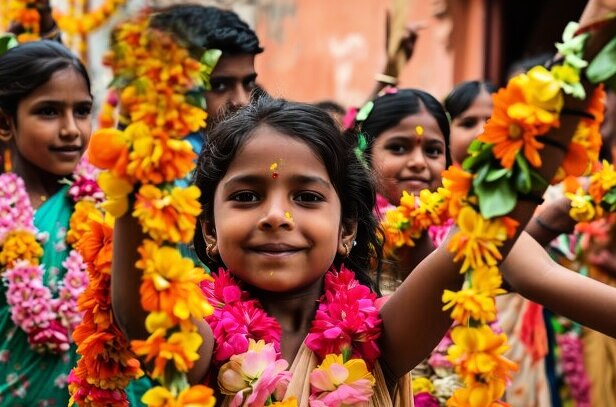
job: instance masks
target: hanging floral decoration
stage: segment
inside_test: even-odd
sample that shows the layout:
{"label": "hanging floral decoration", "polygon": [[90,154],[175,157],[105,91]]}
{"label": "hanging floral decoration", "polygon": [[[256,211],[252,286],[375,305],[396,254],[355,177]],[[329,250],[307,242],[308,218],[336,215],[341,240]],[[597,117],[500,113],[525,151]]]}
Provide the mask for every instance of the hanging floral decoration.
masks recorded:
{"label": "hanging floral decoration", "polygon": [[[7,288],[6,295],[13,322],[27,334],[30,347],[38,352],[58,354],[68,351],[72,342],[71,335],[82,317],[77,305],[77,298],[85,289],[87,282],[84,263],[79,253],[75,250],[70,250],[67,258],[62,264],[65,270],[64,276],[56,288],[51,288],[44,284],[44,276],[48,274],[44,264],[40,264],[40,259],[43,254],[43,245],[49,237],[39,233],[34,225],[34,212],[23,180],[14,173],[9,172],[0,175],[0,269],[3,282]],[[100,190],[93,184],[97,172],[85,161],[77,167],[68,192],[76,203],[76,207],[85,207],[94,206],[100,196]],[[74,238],[80,231],[76,223],[77,211],[70,217],[70,228],[66,234],[66,243],[71,245],[75,242]]]}
{"label": "hanging floral decoration", "polygon": [[54,10],[53,16],[62,32],[71,35],[83,35],[96,30],[108,22],[111,17],[115,15],[120,7],[124,6],[127,0],[104,0],[94,9],[90,11],[85,11],[84,0],[79,0],[77,7],[70,1],[68,10],[65,14],[58,10]]}
{"label": "hanging floral decoration", "polygon": [[[193,405],[212,406],[215,402],[211,389],[201,385],[189,386],[186,375],[198,357],[197,351],[202,341],[193,322],[211,314],[212,310],[198,286],[207,276],[204,270],[194,265],[192,260],[183,257],[176,245],[191,242],[196,221],[201,209],[198,201],[200,190],[194,186],[182,188],[175,185],[175,181],[187,177],[193,169],[196,156],[185,137],[205,127],[206,112],[203,92],[209,85],[209,76],[220,55],[219,50],[204,50],[198,61],[172,34],[151,28],[147,12],[118,26],[113,34],[112,49],[105,57],[105,63],[115,72],[112,87],[116,90],[121,108],[119,120],[124,123],[125,129],[104,128],[94,133],[90,145],[90,158],[93,164],[103,169],[97,181],[107,197],[102,207],[108,215],[117,218],[129,211],[139,222],[146,237],[139,249],[140,258],[135,266],[143,272],[140,303],[147,312],[146,328],[150,335],[146,340],[131,342],[132,352],[152,365],[150,376],[161,385],[147,391],[142,400],[149,405]],[[124,397],[112,402],[98,393],[113,378],[106,373],[124,369],[129,374],[122,374],[113,387],[121,393],[129,376],[138,377],[139,370],[125,347],[119,346],[117,355],[108,347],[108,360],[123,360],[101,375],[86,367],[97,364],[84,336],[82,357],[84,368],[76,371],[72,395],[86,394],[91,405],[126,405]],[[99,301],[107,308],[109,299],[108,267],[98,269],[98,278],[83,300],[84,306]],[[101,324],[95,313],[93,319],[84,319],[84,332],[90,332],[90,337],[104,337],[112,332],[119,334],[111,319]],[[87,386],[94,382],[99,384],[97,391],[88,391]]]}
{"label": "hanging floral decoration", "polygon": [[20,43],[34,41],[40,39],[40,16],[37,8],[38,0],[9,0],[6,4],[6,14],[5,14],[7,22],[14,22],[21,25],[25,31],[16,37]]}
{"label": "hanging floral decoration", "polygon": [[[564,109],[564,94],[580,99],[587,98],[580,81],[582,69],[588,65],[582,58],[585,43],[589,34],[576,35],[577,24],[571,22],[565,30],[562,43],[557,45],[564,60],[550,68],[538,66],[511,79],[508,84],[494,95],[494,111],[483,132],[469,147],[470,157],[464,161],[463,168],[445,174],[446,185],[454,197],[453,209],[458,231],[449,241],[448,247],[454,254],[454,260],[461,263],[461,272],[465,274],[465,283],[459,292],[446,291],[443,295],[444,309],[451,309],[451,316],[458,325],[451,333],[453,344],[447,353],[466,387],[457,390],[449,401],[449,406],[494,406],[502,396],[515,364],[502,356],[507,348],[505,335],[494,332],[488,324],[496,319],[494,296],[504,292],[501,287],[502,279],[496,266],[502,258],[500,247],[516,233],[517,223],[506,215],[512,211],[520,197],[532,195],[533,191],[542,191],[547,184],[535,170],[542,164],[539,153],[546,143],[555,144],[543,136],[560,124],[560,114],[578,114]],[[596,88],[587,109],[579,114],[585,118],[580,121],[567,152],[566,157],[553,182],[557,182],[569,175],[579,176],[588,173],[596,159],[600,145],[599,127],[603,95],[602,88]],[[460,176],[460,171],[466,171],[469,175]]]}
{"label": "hanging floral decoration", "polygon": [[[374,391],[375,379],[371,372],[380,354],[377,344],[381,321],[375,304],[376,296],[369,288],[359,283],[352,272],[342,266],[339,271],[331,270],[325,276],[324,293],[320,299],[318,309],[304,344],[318,356],[319,364],[310,374],[309,380],[311,391],[310,406],[357,405],[368,405]],[[275,319],[267,315],[257,300],[250,298],[228,271],[221,268],[212,281],[205,281],[202,287],[214,309],[214,313],[207,318],[216,339],[213,360],[218,369],[218,384],[222,393],[230,397],[229,406],[298,406],[295,397],[284,397],[292,374],[287,370],[288,362],[281,358],[280,349],[281,327]]]}

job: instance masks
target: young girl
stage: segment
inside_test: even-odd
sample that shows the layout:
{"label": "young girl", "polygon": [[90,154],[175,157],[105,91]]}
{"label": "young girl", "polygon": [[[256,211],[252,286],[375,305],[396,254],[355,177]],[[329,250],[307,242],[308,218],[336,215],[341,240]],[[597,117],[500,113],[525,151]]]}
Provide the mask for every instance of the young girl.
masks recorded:
{"label": "young girl", "polygon": [[[422,189],[434,191],[441,186],[441,173],[450,163],[448,146],[449,142],[449,126],[447,117],[440,103],[428,93],[417,89],[401,89],[389,88],[372,102],[372,108],[358,114],[355,128],[346,137],[355,137],[359,130],[359,137],[365,141],[361,154],[365,162],[374,171],[378,192],[376,209],[380,218],[388,208],[399,205],[403,191],[417,196]],[[414,247],[401,247],[394,252],[395,261],[387,262],[384,270],[379,279],[379,285],[385,295],[393,292],[420,261],[435,249],[437,245],[426,231],[416,242]]]}
{"label": "young girl", "polygon": [[[458,288],[462,280],[450,253],[442,247],[421,263],[380,309],[381,326],[375,320],[373,297],[354,283],[350,283],[344,264],[356,273],[359,284],[371,285],[366,273],[371,261],[379,261],[379,244],[375,234],[374,199],[370,178],[354,154],[355,140],[341,139],[335,123],[326,113],[313,106],[263,98],[220,123],[211,134],[201,156],[196,181],[202,192],[203,213],[201,222],[205,247],[200,253],[213,270],[221,266],[217,279],[206,291],[217,308],[240,302],[254,312],[255,317],[211,321],[214,327],[197,320],[203,343],[199,350],[199,358],[189,373],[192,382],[203,382],[209,373],[210,383],[215,384],[218,369],[218,390],[237,398],[244,383],[235,381],[240,355],[235,355],[235,364],[224,365],[234,353],[235,340],[262,339],[274,343],[282,358],[275,368],[291,365],[292,378],[280,372],[279,383],[289,382],[286,392],[278,386],[277,400],[295,395],[303,406],[312,398],[323,397],[329,382],[315,369],[323,352],[342,331],[358,339],[348,351],[375,368],[373,377],[357,366],[355,373],[376,385],[373,397],[363,386],[352,395],[369,398],[374,405],[409,404],[406,374],[432,350],[452,321],[442,310],[441,296],[443,288]],[[134,265],[138,257],[136,250],[142,235],[133,217],[123,216],[115,224],[112,270],[112,296],[115,318],[131,339],[146,337],[138,292],[141,273]],[[361,304],[361,314],[349,312],[339,323],[331,314],[345,298]],[[522,201],[512,215],[524,226],[535,208],[534,203]],[[550,179],[562,155],[556,149],[547,150],[551,159],[541,171]],[[532,289],[537,281],[525,274],[514,282]],[[615,302],[608,294],[602,292],[601,301]],[[572,123],[569,119],[561,131],[570,132]],[[307,380],[313,376],[313,390]],[[532,273],[537,266],[526,266]]]}
{"label": "young girl", "polygon": [[451,123],[450,146],[452,159],[454,163],[461,164],[466,157],[468,148],[471,142],[483,132],[483,127],[486,121],[490,118],[493,109],[492,94],[497,90],[495,86],[488,82],[482,81],[467,81],[456,85],[452,91],[448,94],[444,101],[444,107],[448,114]]}
{"label": "young girl", "polygon": [[[1,192],[2,220],[0,224],[0,269],[3,279],[0,300],[0,406],[67,405],[69,397],[66,380],[76,361],[75,347],[69,337],[81,317],[76,308],[77,296],[85,288],[86,278],[80,259],[67,242],[69,222],[78,194],[63,181],[73,178],[74,172],[87,169],[78,165],[90,139],[92,100],[89,77],[83,64],[64,46],[52,41],[36,41],[17,46],[0,56],[0,140],[5,150]],[[42,247],[42,253],[37,251],[38,244],[34,240],[35,232]],[[24,254],[31,250],[34,254],[30,259]],[[90,192],[98,190],[89,185]],[[33,236],[28,241],[25,235]]]}
{"label": "young girl", "polygon": [[[92,100],[89,77],[82,63],[59,43],[42,41],[21,45],[8,51],[0,57],[0,138],[10,154],[6,154],[5,171],[11,171],[23,181],[27,195],[19,198],[28,201],[35,211],[34,224],[39,233],[46,233],[41,262],[45,267],[42,277],[32,289],[49,290],[53,297],[57,297],[67,268],[63,264],[69,253],[65,237],[73,202],[67,193],[68,187],[58,181],[71,176],[88,144],[91,131],[91,116]],[[5,405],[38,405],[42,403],[57,405],[68,403],[66,377],[76,361],[75,347],[40,353],[33,349],[35,345],[52,348],[53,338],[37,344],[27,330],[27,321],[16,322],[19,316],[11,309],[20,305],[12,303],[10,297],[15,287],[7,282],[7,274],[12,265],[2,262],[2,273],[5,278],[0,299],[0,356],[0,404]],[[16,216],[2,230],[3,252],[9,251],[8,237],[18,220]],[[7,186],[8,174],[3,176],[3,191]],[[37,304],[33,291],[30,307]],[[50,303],[53,299],[43,297],[41,301]],[[29,216],[24,212],[18,216]]]}

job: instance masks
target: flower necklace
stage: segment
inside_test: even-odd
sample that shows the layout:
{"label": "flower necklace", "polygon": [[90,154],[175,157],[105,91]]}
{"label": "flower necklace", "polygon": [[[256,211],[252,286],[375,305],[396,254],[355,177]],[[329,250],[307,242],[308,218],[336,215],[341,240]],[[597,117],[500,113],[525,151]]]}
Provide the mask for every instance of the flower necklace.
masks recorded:
{"label": "flower necklace", "polygon": [[[67,270],[57,289],[58,297],[54,299],[52,290],[43,284],[44,266],[39,264],[43,251],[41,244],[46,239],[42,234],[38,234],[33,221],[34,212],[22,179],[14,173],[0,174],[0,212],[2,219],[0,226],[0,265],[3,269],[2,278],[7,289],[6,294],[7,302],[11,309],[11,317],[14,323],[27,334],[30,346],[37,352],[58,354],[68,350],[72,341],[70,336],[81,319],[81,314],[77,309],[77,299],[87,284],[84,262],[78,252],[72,249],[62,266]],[[100,190],[87,181],[94,175],[91,166],[84,161],[77,169],[69,194],[77,202],[95,200]],[[71,238],[77,233],[72,226],[67,234],[67,242],[71,244]]]}
{"label": "flower necklace", "polygon": [[[319,301],[319,306],[304,344],[317,355],[321,364],[310,375],[311,392],[310,401],[328,406],[328,401],[344,399],[341,404],[348,405],[370,401],[375,381],[370,371],[381,354],[376,342],[381,332],[381,321],[375,303],[376,295],[356,280],[353,272],[342,266],[339,271],[331,270],[325,276],[324,292]],[[214,363],[219,366],[218,382],[222,393],[233,396],[231,406],[247,406],[280,405],[291,377],[291,373],[286,370],[288,363],[280,357],[280,344],[281,328],[275,319],[267,315],[257,300],[249,298],[249,294],[241,288],[228,271],[221,268],[213,280],[203,282],[201,286],[210,303],[214,308],[214,313],[206,318],[212,329],[216,342],[214,350]],[[335,381],[341,371],[348,373],[343,380]]]}

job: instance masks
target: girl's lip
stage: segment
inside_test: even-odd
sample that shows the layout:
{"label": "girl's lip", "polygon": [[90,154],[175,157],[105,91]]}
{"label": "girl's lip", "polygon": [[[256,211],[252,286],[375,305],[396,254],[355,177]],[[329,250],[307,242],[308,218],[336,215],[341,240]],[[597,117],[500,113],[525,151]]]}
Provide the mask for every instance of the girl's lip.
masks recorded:
{"label": "girl's lip", "polygon": [[298,252],[303,249],[293,246],[286,244],[270,243],[268,244],[258,245],[250,248],[250,250],[256,253],[263,255],[275,257],[281,257],[290,255],[294,254]]}

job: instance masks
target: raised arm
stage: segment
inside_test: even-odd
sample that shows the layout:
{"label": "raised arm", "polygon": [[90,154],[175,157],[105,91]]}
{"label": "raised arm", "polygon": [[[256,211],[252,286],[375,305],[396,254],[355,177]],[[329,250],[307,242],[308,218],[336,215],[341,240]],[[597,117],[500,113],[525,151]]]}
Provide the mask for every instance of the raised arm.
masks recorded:
{"label": "raised arm", "polygon": [[616,309],[616,288],[607,285],[569,270],[555,262],[535,240],[524,232],[518,240],[501,267],[502,272],[514,289],[523,296],[535,302],[543,304],[551,310],[586,326],[610,336],[616,337],[616,320],[613,316]]}
{"label": "raised arm", "polygon": [[[382,358],[394,374],[401,375],[410,370],[432,350],[451,323],[447,313],[443,312],[441,298],[444,289],[458,291],[464,278],[459,274],[461,264],[454,263],[454,256],[447,250],[447,244],[443,244],[439,249],[421,263],[417,267],[383,307],[381,311],[384,326],[383,335],[381,340]],[[537,170],[544,179],[551,181],[564,158],[566,147],[569,143],[580,120],[578,113],[585,111],[589,99],[581,99],[565,96],[563,112],[560,117],[560,126],[549,131],[543,138],[544,146],[540,151],[542,165]],[[513,235],[499,250],[503,258],[507,257],[513,244],[529,222],[536,208],[536,203],[525,200],[518,200],[514,210],[507,215],[518,222],[518,227]],[[591,59],[613,36],[614,23],[592,34],[587,43],[584,58]],[[591,87],[589,83],[583,83],[587,95],[591,94]],[[527,256],[523,253],[516,252],[515,256]],[[533,194],[540,194],[544,191],[534,190]],[[532,271],[538,268],[529,263]]]}
{"label": "raised arm", "polygon": [[[136,268],[135,264],[139,258],[138,247],[144,236],[136,219],[130,215],[130,211],[122,217],[116,220],[114,230],[113,243],[111,291],[113,313],[116,322],[129,340],[145,340],[149,335],[145,328],[145,319],[147,315],[140,302],[140,290],[142,271]],[[214,340],[210,327],[204,320],[194,321],[204,341],[198,350],[199,358],[187,376],[192,384],[202,383],[205,376],[209,369],[212,355]]]}

